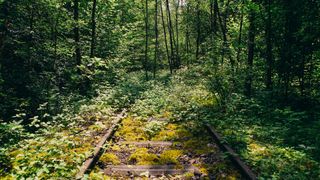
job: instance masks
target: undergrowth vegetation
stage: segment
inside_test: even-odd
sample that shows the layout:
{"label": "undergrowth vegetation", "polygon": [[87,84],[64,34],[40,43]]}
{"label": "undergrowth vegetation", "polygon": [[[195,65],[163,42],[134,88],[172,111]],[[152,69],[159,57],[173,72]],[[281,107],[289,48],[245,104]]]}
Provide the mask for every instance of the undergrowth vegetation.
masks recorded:
{"label": "undergrowth vegetation", "polygon": [[[107,83],[99,87],[94,98],[85,100],[76,97],[63,100],[62,112],[56,115],[44,114],[33,118],[33,122],[28,128],[38,129],[33,133],[26,131],[23,124],[19,123],[18,114],[16,122],[8,124],[2,123],[0,137],[3,143],[0,153],[1,178],[8,179],[39,178],[73,178],[83,161],[92,153],[93,147],[98,141],[103,132],[112,124],[112,120],[116,113],[127,107],[131,116],[142,121],[135,121],[129,118],[122,121],[125,127],[115,134],[129,140],[150,140],[162,141],[173,140],[178,134],[182,135],[188,133],[171,124],[167,125],[163,120],[168,120],[185,125],[189,132],[201,134],[203,130],[202,125],[208,123],[212,125],[222,134],[224,138],[254,170],[261,178],[294,179],[320,178],[319,158],[318,154],[320,142],[317,131],[320,127],[319,120],[315,118],[311,120],[309,112],[302,112],[286,107],[273,107],[266,105],[264,97],[248,99],[236,93],[227,98],[219,93],[219,89],[229,87],[217,87],[212,84],[218,77],[203,68],[196,66],[191,69],[180,69],[175,76],[170,77],[163,71],[156,80],[145,81],[142,73],[136,72],[127,74],[117,84],[112,86]],[[145,149],[139,149],[132,155],[131,160],[144,164],[149,161],[165,161],[176,162],[171,158],[180,152],[165,152],[162,157],[146,156]],[[106,154],[101,160],[118,164],[119,160],[113,154]],[[50,108],[54,101],[40,106],[39,110]],[[198,142],[185,142],[185,148],[191,147]],[[203,147],[198,153],[205,152],[207,147]],[[51,121],[42,121],[43,117]],[[143,126],[144,128],[134,128]]]}
{"label": "undergrowth vegetation", "polygon": [[[291,107],[278,105],[274,102],[270,102],[270,98],[268,94],[262,94],[254,98],[248,99],[239,93],[233,93],[226,96],[222,92],[228,91],[233,78],[220,79],[219,72],[216,74],[211,73],[205,68],[196,67],[182,70],[168,81],[163,81],[154,85],[152,89],[144,92],[141,97],[132,107],[132,112],[141,117],[146,117],[151,116],[168,118],[174,121],[180,121],[194,125],[199,127],[206,123],[212,124],[222,134],[224,138],[257,173],[261,178],[290,179],[306,179],[310,178],[315,179],[320,178],[319,157],[319,136],[316,132],[320,129],[319,122],[319,113],[298,110]],[[168,134],[161,134],[157,140],[167,140]],[[154,123],[154,129],[158,129],[159,124]]]}

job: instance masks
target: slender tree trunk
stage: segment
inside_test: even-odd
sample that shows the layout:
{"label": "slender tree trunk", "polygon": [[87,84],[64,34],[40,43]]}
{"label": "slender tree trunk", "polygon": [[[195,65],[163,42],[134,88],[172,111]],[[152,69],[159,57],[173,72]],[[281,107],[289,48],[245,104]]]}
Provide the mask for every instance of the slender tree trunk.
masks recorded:
{"label": "slender tree trunk", "polygon": [[58,25],[59,21],[58,17],[57,17],[54,24],[54,37],[53,42],[54,40],[53,44],[54,42],[54,51],[55,65],[56,67],[56,63],[58,62],[56,62],[58,58],[57,52],[58,46]]}
{"label": "slender tree trunk", "polygon": [[80,42],[80,38],[79,21],[79,0],[74,0],[74,20],[75,24],[74,31],[74,38],[76,46],[75,51],[76,66],[77,65],[81,65],[81,55]]}
{"label": "slender tree trunk", "polygon": [[164,17],[163,9],[162,0],[161,3],[161,8],[160,6],[161,17],[163,29],[164,34],[164,38],[166,51],[168,63],[171,75],[173,72],[172,67],[172,63],[170,57],[168,46],[167,38],[166,27]]}
{"label": "slender tree trunk", "polygon": [[[223,38],[223,44],[221,60],[223,66],[224,62],[224,61],[226,49],[229,50],[227,34],[227,21],[229,14],[229,8],[230,0],[228,0],[226,6],[226,11],[224,16],[224,20],[223,21],[221,15],[219,11],[219,7],[217,3],[217,14],[219,19],[219,23],[220,25]],[[234,71],[234,61],[230,54],[229,55],[230,61],[232,70]]]}
{"label": "slender tree trunk", "polygon": [[214,1],[212,0],[210,0],[210,20],[211,34],[212,32],[211,37],[211,41],[213,44],[213,35],[215,30],[214,23]]}
{"label": "slender tree trunk", "polygon": [[268,90],[272,90],[272,75],[273,65],[272,48],[272,43],[271,34],[272,30],[271,7],[271,0],[266,0],[268,1],[267,8],[267,14],[266,31],[265,30],[266,36],[266,56],[267,64],[266,81],[266,89]]}
{"label": "slender tree trunk", "polygon": [[219,14],[219,10],[218,1],[216,0],[214,0],[213,7],[213,12],[214,10],[213,15],[213,26],[216,27],[217,27],[217,21]]}
{"label": "slender tree trunk", "polygon": [[145,0],[145,57],[144,64],[145,72],[146,80],[148,80],[149,79],[148,74],[148,66],[147,68],[148,60],[148,49],[149,33],[149,26],[148,15],[149,17],[148,10],[148,0]]}
{"label": "slender tree trunk", "polygon": [[293,28],[295,28],[294,21],[292,17],[292,8],[290,2],[291,1],[284,1],[284,7],[286,7],[285,12],[285,28],[283,37],[284,41],[282,45],[281,49],[280,68],[279,66],[280,74],[280,79],[282,82],[283,90],[284,90],[283,94],[284,98],[284,103],[287,103],[289,91],[289,87],[291,71],[291,63],[293,58],[292,57],[292,53],[293,49],[291,45],[295,43],[294,40],[294,34],[293,36],[294,31]]}
{"label": "slender tree trunk", "polygon": [[5,73],[5,69],[3,67],[4,60],[7,58],[5,58],[6,54],[6,47],[5,47],[8,30],[9,18],[8,19],[9,13],[9,9],[10,5],[8,1],[5,1],[1,10],[2,10],[4,17],[4,23],[1,29],[0,33],[0,75],[2,78]]}
{"label": "slender tree trunk", "polygon": [[155,0],[155,33],[156,37],[155,48],[155,55],[154,62],[153,75],[154,79],[156,76],[156,72],[158,57],[159,48],[158,35],[158,0]]}
{"label": "slender tree trunk", "polygon": [[199,57],[200,45],[201,31],[200,24],[201,26],[200,21],[200,1],[197,1],[196,9],[197,13],[197,33],[196,48],[196,59],[197,61]]}
{"label": "slender tree trunk", "polygon": [[[227,40],[227,36],[226,32],[225,27],[220,14],[219,5],[217,0],[215,0],[214,7],[215,5],[214,11],[215,9],[214,13],[215,11],[215,16],[217,16],[219,23],[222,35],[223,41],[223,45],[221,55],[221,62],[222,66],[224,64],[225,48],[225,44]],[[215,22],[217,21],[215,18]]]}
{"label": "slender tree trunk", "polygon": [[181,64],[180,59],[179,44],[179,21],[178,17],[179,19],[179,14],[180,0],[177,1],[176,12],[176,50],[177,58],[176,56],[177,60],[177,68],[179,68]]}
{"label": "slender tree trunk", "polygon": [[175,57],[174,44],[174,40],[173,29],[171,15],[169,2],[170,1],[166,0],[166,6],[168,17],[168,21],[169,37],[170,41],[171,57],[171,62],[172,66],[176,65]]}
{"label": "slender tree trunk", "polygon": [[248,42],[248,54],[247,71],[247,75],[245,83],[245,93],[247,97],[251,97],[252,93],[252,89],[253,71],[253,60],[254,56],[255,38],[255,22],[254,24],[255,18],[255,13],[253,9],[251,9],[249,15],[249,23]]}
{"label": "slender tree trunk", "polygon": [[33,58],[33,54],[32,47],[34,47],[34,24],[35,14],[33,6],[31,6],[30,11],[31,11],[30,14],[29,29],[30,29],[29,36],[29,42],[28,46],[29,45],[28,49],[29,53],[29,65],[30,71],[33,70],[33,61],[32,63]]}
{"label": "slender tree trunk", "polygon": [[62,85],[60,77],[61,76],[60,72],[58,68],[58,29],[59,21],[59,17],[56,17],[54,25],[54,71],[56,74],[57,83],[57,87],[61,90],[62,89]]}
{"label": "slender tree trunk", "polygon": [[306,63],[305,57],[302,57],[302,60],[300,68],[300,93],[302,97],[305,97],[305,61]]}
{"label": "slender tree trunk", "polygon": [[[186,43],[185,41],[186,47],[187,62],[188,66],[190,64],[190,60],[191,58],[189,57],[190,51],[190,36],[189,23],[187,22],[186,25]],[[190,8],[188,3],[187,5],[187,12],[186,17],[187,15],[187,19],[188,21],[188,19],[190,12]]]}
{"label": "slender tree trunk", "polygon": [[53,69],[57,74],[57,63],[58,57],[57,53],[58,47],[58,26],[59,20],[58,16],[56,17],[55,18],[52,23],[53,27],[52,28],[52,42],[54,49],[54,56]]}
{"label": "slender tree trunk", "polygon": [[214,64],[215,64],[216,66],[217,62],[214,57],[214,52],[215,54],[214,49],[215,51],[214,44],[214,37],[216,34],[216,12],[215,8],[216,8],[214,0],[210,0],[210,22],[211,32],[210,36],[211,48],[211,52],[212,50],[211,54],[212,54],[211,56]]}
{"label": "slender tree trunk", "polygon": [[91,30],[92,31],[91,34],[91,49],[90,56],[92,59],[95,55],[96,39],[96,14],[97,0],[93,0],[92,12],[91,21],[92,25]]}
{"label": "slender tree trunk", "polygon": [[238,40],[238,45],[237,56],[236,60],[238,64],[240,61],[241,50],[242,38],[243,21],[243,12],[241,12],[240,19],[239,35]]}
{"label": "slender tree trunk", "polygon": [[4,21],[4,23],[1,30],[0,39],[0,52],[2,55],[3,51],[5,44],[5,40],[7,35],[8,29],[8,24],[9,24],[8,20],[9,10],[9,2],[7,1],[5,1],[3,5],[2,10],[4,18],[3,23]]}
{"label": "slender tree trunk", "polygon": [[[30,74],[29,75],[33,72],[37,72],[34,69],[35,62],[34,55],[35,43],[34,39],[35,29],[34,30],[35,18],[36,14],[35,11],[35,7],[31,5],[30,5],[28,10],[29,18],[29,24],[28,41],[27,43],[28,47],[28,51],[27,49],[28,55],[28,59],[27,61],[28,65],[26,69],[26,72]],[[19,94],[21,93],[23,96],[24,92],[22,90]]]}

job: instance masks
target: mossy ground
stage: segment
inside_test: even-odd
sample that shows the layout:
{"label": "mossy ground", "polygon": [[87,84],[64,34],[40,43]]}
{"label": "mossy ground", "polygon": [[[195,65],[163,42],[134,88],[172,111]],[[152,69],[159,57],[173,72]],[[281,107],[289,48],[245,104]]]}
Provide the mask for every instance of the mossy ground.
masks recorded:
{"label": "mossy ground", "polygon": [[[184,165],[194,165],[200,169],[204,179],[212,177],[217,177],[221,179],[234,179],[240,177],[239,173],[234,169],[228,161],[224,159],[224,155],[220,153],[218,148],[206,133],[199,134],[193,133],[191,129],[184,124],[180,123],[176,123],[166,120],[161,120],[161,128],[150,134],[148,124],[160,124],[158,123],[153,123],[145,119],[129,116],[123,120],[122,125],[116,133],[113,141],[108,148],[105,154],[100,159],[100,168],[103,169],[110,165],[175,165],[175,167],[179,169]],[[136,141],[140,142],[147,141],[169,141],[173,142],[173,145],[169,147],[142,147],[134,145],[125,144],[126,141]],[[192,179],[195,175],[192,173],[187,173],[180,176],[174,177],[179,179]],[[157,119],[152,117],[153,121],[157,121]]]}

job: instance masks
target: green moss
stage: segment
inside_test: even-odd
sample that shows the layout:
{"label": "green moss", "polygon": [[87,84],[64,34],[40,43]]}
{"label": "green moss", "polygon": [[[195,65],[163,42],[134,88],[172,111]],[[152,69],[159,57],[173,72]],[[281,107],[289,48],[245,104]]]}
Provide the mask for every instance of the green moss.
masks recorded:
{"label": "green moss", "polygon": [[6,175],[8,176],[0,176],[0,179],[3,180],[14,180],[15,178],[10,175]]}
{"label": "green moss", "polygon": [[203,164],[194,164],[195,168],[196,166],[202,174],[208,175],[208,169],[207,165]]}
{"label": "green moss", "polygon": [[207,154],[212,152],[216,152],[214,151],[218,150],[213,147],[208,146],[208,144],[209,142],[204,141],[200,139],[198,139],[194,138],[184,142],[183,145],[184,149],[190,150],[191,151],[195,153],[200,155],[203,154]]}
{"label": "green moss", "polygon": [[162,164],[174,164],[178,165],[179,163],[178,158],[182,155],[182,151],[180,150],[165,150],[165,152],[164,150],[160,156],[159,162]]}
{"label": "green moss", "polygon": [[101,122],[97,123],[96,123],[88,127],[89,130],[94,131],[100,131],[106,128],[105,124],[104,126]]}
{"label": "green moss", "polygon": [[166,141],[173,140],[177,139],[176,132],[174,131],[163,130],[158,133],[160,134],[158,134],[152,138],[152,140],[159,141]]}
{"label": "green moss", "polygon": [[147,148],[139,148],[129,157],[129,161],[138,165],[154,165],[159,164],[159,159],[157,155],[149,153]]}
{"label": "green moss", "polygon": [[119,165],[121,163],[119,159],[115,154],[109,153],[105,153],[100,157],[100,161],[106,164]]}
{"label": "green moss", "polygon": [[149,139],[148,138],[143,128],[144,127],[142,122],[139,120],[134,119],[131,117],[127,117],[129,118],[124,119],[122,123],[123,125],[116,133],[115,135],[119,137],[123,138],[127,141],[137,141],[141,140],[141,141],[145,140]]}
{"label": "green moss", "polygon": [[176,140],[184,138],[189,137],[191,136],[190,132],[184,127],[180,125],[172,124],[167,124],[165,128],[158,133],[157,135],[152,138],[152,140],[159,141],[169,141]]}
{"label": "green moss", "polygon": [[[104,175],[104,174],[100,168],[96,167],[91,171],[91,173],[89,175],[88,179],[93,180],[105,180],[109,179],[107,180],[111,179],[111,177]],[[86,179],[88,178],[84,178],[82,179]]]}

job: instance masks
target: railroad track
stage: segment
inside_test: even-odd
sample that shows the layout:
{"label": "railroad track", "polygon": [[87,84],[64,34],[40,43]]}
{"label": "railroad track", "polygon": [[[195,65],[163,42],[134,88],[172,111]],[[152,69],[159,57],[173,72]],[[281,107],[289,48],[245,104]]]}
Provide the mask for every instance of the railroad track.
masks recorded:
{"label": "railroad track", "polygon": [[[131,117],[126,117],[124,111],[115,118],[113,127],[109,128],[96,147],[92,156],[85,161],[75,179],[81,179],[92,171],[99,171],[107,177],[119,179],[133,179],[139,177],[146,177],[152,179],[156,179],[160,177],[163,179],[214,179],[218,177],[226,180],[230,175],[238,179],[257,179],[256,176],[250,169],[227,144],[225,144],[221,137],[211,126],[207,125],[207,133],[204,133],[204,139],[200,136],[195,138],[179,125],[167,123],[164,129],[156,135],[151,135],[143,131],[143,125],[151,122],[138,120]],[[227,162],[223,157],[222,152],[226,152],[232,163]],[[206,171],[207,169],[213,170],[214,174],[208,175],[211,173]],[[104,148],[107,141],[109,146]]]}

